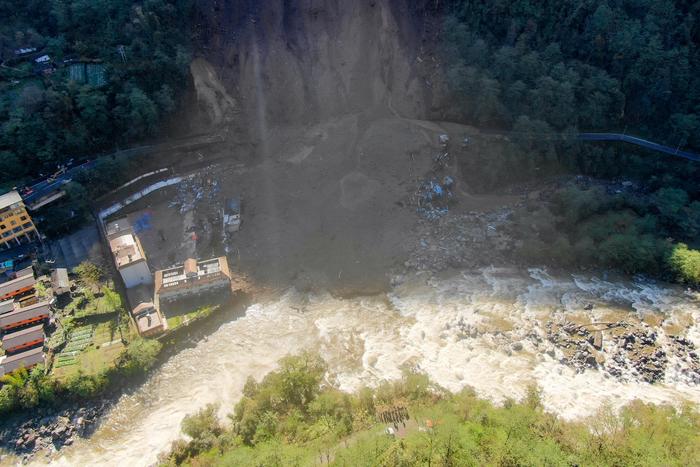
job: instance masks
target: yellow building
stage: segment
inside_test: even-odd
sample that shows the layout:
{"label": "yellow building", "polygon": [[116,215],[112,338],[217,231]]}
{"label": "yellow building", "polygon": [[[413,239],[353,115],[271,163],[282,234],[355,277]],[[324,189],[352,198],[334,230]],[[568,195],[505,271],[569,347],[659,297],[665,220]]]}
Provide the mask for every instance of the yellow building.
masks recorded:
{"label": "yellow building", "polygon": [[0,250],[9,249],[24,244],[30,243],[39,239],[39,234],[18,192],[12,191],[0,196]]}

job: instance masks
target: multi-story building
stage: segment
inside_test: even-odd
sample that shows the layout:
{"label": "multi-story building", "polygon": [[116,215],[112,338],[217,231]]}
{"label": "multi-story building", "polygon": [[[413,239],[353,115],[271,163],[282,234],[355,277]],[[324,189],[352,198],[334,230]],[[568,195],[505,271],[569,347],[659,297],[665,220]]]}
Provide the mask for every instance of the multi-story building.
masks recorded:
{"label": "multi-story building", "polygon": [[126,288],[131,288],[143,284],[149,284],[153,283],[153,278],[151,272],[147,263],[146,256],[139,240],[125,218],[108,224],[106,229],[110,247],[114,258],[115,264],[124,282]]}
{"label": "multi-story building", "polygon": [[39,239],[39,234],[31,218],[26,209],[21,197],[17,191],[11,191],[0,196],[0,249],[8,249],[25,244],[31,243]]}
{"label": "multi-story building", "polygon": [[168,269],[156,271],[155,276],[155,303],[158,308],[164,303],[174,302],[183,299],[218,292],[231,293],[231,276],[226,257],[219,257],[203,261],[190,258],[180,265]]}

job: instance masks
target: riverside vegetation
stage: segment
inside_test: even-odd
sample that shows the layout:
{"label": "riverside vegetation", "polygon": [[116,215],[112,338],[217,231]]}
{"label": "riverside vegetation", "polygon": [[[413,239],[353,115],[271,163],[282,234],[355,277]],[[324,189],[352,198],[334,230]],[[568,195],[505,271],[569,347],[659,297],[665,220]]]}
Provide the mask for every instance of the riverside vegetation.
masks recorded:
{"label": "riverside vegetation", "polygon": [[61,381],[46,374],[43,365],[36,366],[29,371],[24,368],[2,377],[0,381],[4,384],[0,390],[0,416],[20,409],[29,409],[39,406],[52,406],[68,401],[78,401],[95,397],[101,394],[109,387],[116,387],[126,379],[145,374],[147,370],[153,366],[160,351],[161,345],[158,341],[138,339],[132,341],[116,363],[97,374],[89,375],[80,372],[66,381]]}
{"label": "riverside vegetation", "polygon": [[[544,411],[537,388],[532,387],[522,402],[506,401],[501,407],[479,398],[469,388],[453,395],[434,385],[424,375],[407,372],[401,380],[351,394],[342,393],[324,383],[325,364],[318,355],[306,353],[281,359],[279,369],[269,374],[260,382],[248,381],[230,419],[231,427],[225,427],[217,417],[215,406],[211,405],[184,419],[181,430],[188,438],[174,443],[170,452],[161,456],[163,466],[185,465],[290,466],[323,463],[341,466],[389,465],[688,465],[689,460],[700,458],[700,417],[692,407],[675,408],[634,403],[627,406],[617,415],[606,409],[582,422],[566,422]],[[409,420],[397,423],[398,435],[387,435],[385,429],[388,425],[379,421],[379,414],[385,407],[400,407],[408,410]]]}
{"label": "riverside vegetation", "polygon": [[[80,318],[78,311],[88,317],[101,312],[121,315],[111,322],[114,327],[126,329],[115,329],[113,333],[120,334],[122,343],[128,344],[114,362],[110,361],[100,361],[95,370],[90,372],[79,369],[60,376],[57,362],[60,354],[54,356],[54,367],[51,373],[47,373],[42,365],[34,367],[30,370],[22,369],[0,378],[0,415],[6,415],[13,412],[42,406],[49,407],[60,405],[66,401],[77,401],[97,397],[128,379],[144,375],[154,364],[162,346],[159,341],[137,338],[129,329],[129,318],[124,309],[119,294],[106,283],[103,271],[95,263],[83,262],[75,269],[78,279],[80,293],[65,306],[57,309],[56,315],[60,323],[60,330],[56,330],[49,340],[49,347],[65,347],[65,336],[79,326],[77,322]],[[56,337],[62,337],[62,344],[52,344]],[[45,293],[43,284],[38,283],[39,294]],[[100,295],[98,299],[95,290]]]}
{"label": "riverside vegetation", "polygon": [[[630,133],[700,153],[700,6],[696,3],[651,0],[587,2],[569,0],[553,2],[522,0],[491,2],[453,0],[446,2],[442,41],[448,81],[458,106],[454,117],[477,126],[506,133],[509,139],[478,144],[459,160],[469,191],[494,192],[515,183],[543,181],[564,175],[582,174],[601,181],[588,187],[572,185],[556,192],[552,198],[532,202],[517,214],[516,234],[524,240],[517,252],[522,259],[567,267],[577,265],[613,268],[630,274],[645,273],[698,286],[700,281],[700,188],[695,181],[700,175],[700,164],[659,155],[628,146],[580,144],[574,136],[581,131]],[[624,179],[636,186],[636,190],[603,190],[604,180]]]}

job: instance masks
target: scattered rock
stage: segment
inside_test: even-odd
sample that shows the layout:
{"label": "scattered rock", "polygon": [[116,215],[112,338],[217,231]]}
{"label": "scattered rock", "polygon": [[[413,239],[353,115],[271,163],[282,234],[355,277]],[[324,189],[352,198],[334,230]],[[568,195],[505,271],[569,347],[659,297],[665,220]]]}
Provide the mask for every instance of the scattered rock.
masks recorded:
{"label": "scattered rock", "polygon": [[602,350],[603,344],[603,338],[602,331],[597,330],[593,333],[592,337],[591,342],[594,348],[598,350]]}

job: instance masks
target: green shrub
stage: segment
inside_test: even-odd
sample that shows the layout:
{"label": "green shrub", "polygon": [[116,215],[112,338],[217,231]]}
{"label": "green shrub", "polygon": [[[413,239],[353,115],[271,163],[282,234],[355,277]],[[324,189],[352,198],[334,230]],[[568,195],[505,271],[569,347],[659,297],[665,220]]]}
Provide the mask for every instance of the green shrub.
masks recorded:
{"label": "green shrub", "polygon": [[138,338],[129,344],[121,356],[117,364],[117,369],[127,375],[132,375],[143,374],[154,365],[162,348],[162,344],[158,340]]}
{"label": "green shrub", "polygon": [[[308,403],[298,407],[285,403],[273,403],[267,398],[280,396],[286,392],[281,376],[293,374],[296,381],[303,361],[317,362],[317,357],[307,355],[285,358],[278,371],[269,374],[259,383],[248,382],[242,399],[236,406],[231,431],[222,430],[211,406],[185,419],[182,431],[192,439],[188,442],[176,442],[164,463],[168,465],[198,465],[275,466],[328,464],[340,466],[387,465],[415,466],[428,465],[539,465],[560,466],[583,465],[688,465],[688,460],[700,458],[700,416],[693,407],[679,409],[632,402],[618,414],[604,408],[589,420],[573,423],[564,421],[543,410],[538,386],[530,386],[523,402],[511,401],[500,407],[478,397],[471,388],[452,395],[433,385],[426,376],[407,372],[400,381],[385,384],[376,390],[364,389],[355,394],[344,394],[332,388],[321,388],[316,364],[309,365],[311,374],[307,380],[319,385]],[[373,412],[375,401],[382,403],[407,403],[411,419],[401,439],[384,435],[384,425],[371,418],[365,420],[368,424],[356,423],[355,415]]]}
{"label": "green shrub", "polygon": [[700,285],[700,251],[689,249],[687,245],[681,243],[675,246],[669,258],[669,263],[670,267],[680,280],[687,283],[695,285]]}

